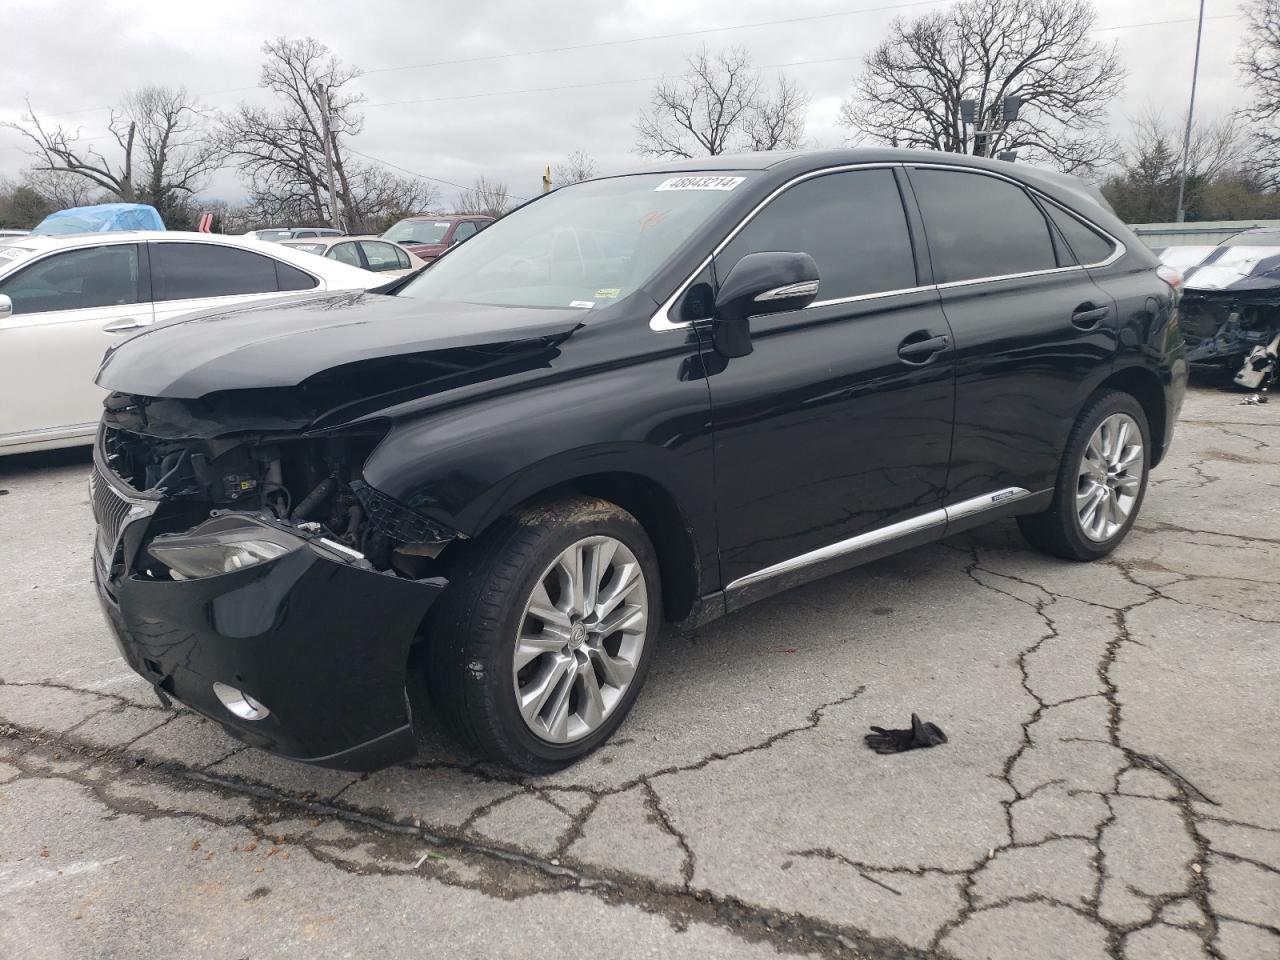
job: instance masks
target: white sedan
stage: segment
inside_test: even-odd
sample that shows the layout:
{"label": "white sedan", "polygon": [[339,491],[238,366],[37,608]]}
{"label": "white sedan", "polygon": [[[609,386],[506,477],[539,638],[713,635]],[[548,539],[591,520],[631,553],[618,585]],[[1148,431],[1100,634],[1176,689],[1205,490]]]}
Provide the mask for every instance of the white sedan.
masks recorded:
{"label": "white sedan", "polygon": [[106,349],[150,324],[188,313],[279,297],[338,290],[368,290],[388,283],[388,277],[279,245],[247,238],[198,233],[136,231],[57,237],[28,237],[0,246],[0,455],[91,443],[106,393],[92,381]]}

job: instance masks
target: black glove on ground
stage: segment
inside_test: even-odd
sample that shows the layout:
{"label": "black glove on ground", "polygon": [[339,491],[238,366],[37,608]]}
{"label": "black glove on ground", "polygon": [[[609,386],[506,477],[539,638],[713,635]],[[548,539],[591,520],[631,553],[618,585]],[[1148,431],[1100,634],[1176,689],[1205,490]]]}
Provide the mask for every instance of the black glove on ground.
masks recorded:
{"label": "black glove on ground", "polygon": [[864,739],[868,747],[881,754],[892,754],[919,748],[931,747],[947,742],[947,737],[943,730],[935,724],[922,721],[916,713],[911,714],[911,728],[904,730],[887,730],[877,726],[870,727],[873,733],[865,735]]}

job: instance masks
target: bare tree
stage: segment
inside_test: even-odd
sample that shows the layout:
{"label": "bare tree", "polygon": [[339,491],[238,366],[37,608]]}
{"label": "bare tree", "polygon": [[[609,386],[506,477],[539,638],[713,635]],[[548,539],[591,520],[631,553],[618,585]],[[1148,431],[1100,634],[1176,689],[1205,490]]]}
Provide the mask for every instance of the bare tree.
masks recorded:
{"label": "bare tree", "polygon": [[[1107,179],[1101,188],[1120,217],[1130,223],[1170,221],[1176,216],[1178,184],[1182,163],[1182,145],[1185,117],[1171,122],[1153,106],[1131,120],[1131,139],[1123,150],[1120,171]],[[1243,155],[1241,124],[1237,117],[1227,116],[1218,120],[1194,123],[1188,152],[1185,206],[1190,220],[1202,219],[1206,192],[1215,181],[1225,177],[1236,177]]]}
{"label": "bare tree", "polygon": [[221,146],[208,128],[207,113],[185,89],[150,85],[127,94],[121,108],[121,115],[135,126],[135,189],[138,197],[154,206],[166,222],[190,205],[191,198],[206,185],[209,176],[221,165],[224,154]]}
{"label": "bare tree", "polygon": [[1254,173],[1270,188],[1280,187],[1280,0],[1252,0],[1241,8],[1246,20],[1243,34],[1245,41],[1238,62],[1244,79],[1255,99],[1240,113],[1253,124],[1251,135],[1256,151],[1250,165]]}
{"label": "bare tree", "polygon": [[565,160],[555,165],[553,169],[552,181],[556,188],[576,183],[596,177],[599,171],[595,161],[586,151],[576,150],[568,155]]}
{"label": "bare tree", "polygon": [[744,47],[736,47],[712,53],[706,46],[688,58],[686,71],[678,77],[661,79],[651,93],[649,110],[638,116],[636,149],[642,155],[665,158],[687,158],[702,155],[717,155],[736,150],[792,149],[800,145],[809,95],[786,77],[780,75],[776,94],[765,93],[760,77]]}
{"label": "bare tree", "polygon": [[[1115,47],[1090,38],[1097,16],[1091,0],[963,0],[951,8],[911,20],[895,19],[887,39],[866,57],[863,71],[855,80],[853,96],[842,105],[841,121],[861,134],[892,145],[994,156],[998,151],[1017,150],[1027,159],[1050,161],[1067,172],[1092,169],[1110,160],[1115,144],[1103,133],[1107,107],[1123,88],[1124,73]],[[969,139],[961,117],[961,100],[976,100],[979,126],[994,129],[990,134]],[[997,124],[1005,97],[1021,97],[1019,117],[1009,125]]]}
{"label": "bare tree", "polygon": [[[221,120],[221,136],[227,152],[238,161],[255,210],[263,216],[295,224],[327,222],[331,203],[337,207],[340,218],[351,231],[370,231],[401,211],[418,212],[435,204],[439,195],[423,180],[402,178],[385,169],[357,161],[348,142],[362,131],[364,119],[358,108],[365,98],[349,88],[362,73],[357,67],[346,65],[322,43],[310,37],[295,39],[280,37],[263,45],[266,57],[258,84],[276,95],[281,105],[272,109],[244,104]],[[328,100],[330,143],[335,175],[335,198],[329,196],[322,105]]]}
{"label": "bare tree", "polygon": [[472,187],[461,194],[458,199],[457,213],[476,215],[482,214],[496,218],[503,216],[515,206],[515,200],[510,194],[506,184],[480,175],[474,182]]}
{"label": "bare tree", "polygon": [[[221,163],[221,149],[207,131],[205,113],[198,101],[183,88],[150,85],[128,93],[119,107],[112,110],[106,138],[83,138],[80,131],[45,123],[27,101],[27,111],[20,121],[2,124],[20,133],[29,142],[35,175],[52,174],[64,180],[70,175],[104,191],[112,200],[150,202],[167,221],[207,181],[207,177]],[[112,139],[115,145],[106,152],[93,145],[92,139]]]}
{"label": "bare tree", "polygon": [[804,118],[809,102],[809,96],[799,85],[784,75],[779,75],[776,93],[772,98],[762,98],[753,114],[748,117],[744,128],[751,149],[757,151],[769,151],[783,149],[793,149],[799,146],[803,138]]}
{"label": "bare tree", "polygon": [[22,182],[42,197],[56,210],[89,205],[103,193],[93,182],[73,173],[62,170],[48,170],[28,169],[22,172]]}

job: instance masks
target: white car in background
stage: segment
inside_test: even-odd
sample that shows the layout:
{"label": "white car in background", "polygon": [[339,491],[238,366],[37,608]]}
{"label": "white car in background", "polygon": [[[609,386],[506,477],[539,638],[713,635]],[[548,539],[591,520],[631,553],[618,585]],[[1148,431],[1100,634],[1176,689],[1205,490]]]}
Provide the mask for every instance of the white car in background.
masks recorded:
{"label": "white car in background", "polygon": [[327,291],[368,290],[388,283],[388,277],[273,243],[244,238],[198,233],[137,231],[50,237],[26,237],[0,246],[0,455],[90,443],[95,433],[105,392],[92,381],[106,350],[150,324],[191,313],[261,300]]}

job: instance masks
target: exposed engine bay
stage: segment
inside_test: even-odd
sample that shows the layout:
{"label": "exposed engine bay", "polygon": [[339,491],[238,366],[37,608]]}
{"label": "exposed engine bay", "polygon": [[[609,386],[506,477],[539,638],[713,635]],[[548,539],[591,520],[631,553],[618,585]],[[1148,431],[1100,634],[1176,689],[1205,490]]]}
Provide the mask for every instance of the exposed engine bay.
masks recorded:
{"label": "exposed engine bay", "polygon": [[[1229,291],[1215,292],[1187,290],[1180,304],[1180,320],[1188,351],[1188,363],[1222,367],[1225,372],[1235,374],[1236,383],[1254,389],[1260,387],[1253,375],[1240,379],[1246,373],[1266,373],[1264,356],[1263,370],[1254,370],[1255,352],[1268,353],[1267,349],[1280,333],[1280,291],[1237,293]],[[1274,360],[1271,371],[1274,376]]]}
{"label": "exposed engine bay", "polygon": [[363,481],[359,469],[388,430],[384,421],[314,436],[298,430],[263,430],[197,438],[168,434],[171,427],[189,430],[192,418],[201,415],[195,403],[115,394],[107,399],[101,443],[107,467],[136,491],[162,495],[164,508],[152,520],[150,532],[161,536],[187,531],[210,519],[233,514],[257,516],[358,553],[375,569],[415,580],[436,575],[441,551],[460,535],[391,499]]}

